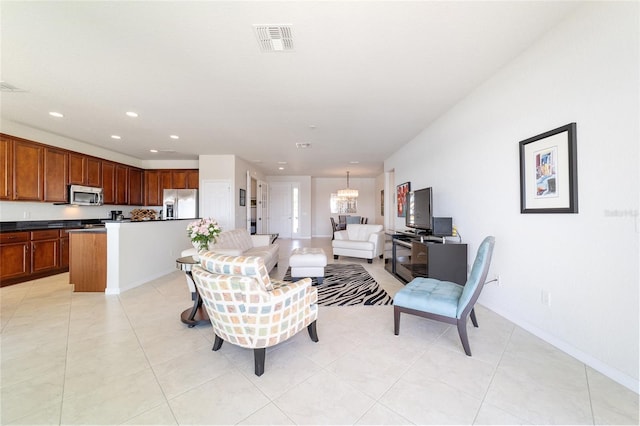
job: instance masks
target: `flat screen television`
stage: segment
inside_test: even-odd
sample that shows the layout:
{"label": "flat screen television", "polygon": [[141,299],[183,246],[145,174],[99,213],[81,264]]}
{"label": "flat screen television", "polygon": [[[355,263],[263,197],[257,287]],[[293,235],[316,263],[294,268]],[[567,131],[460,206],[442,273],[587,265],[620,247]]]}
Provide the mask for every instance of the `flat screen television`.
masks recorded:
{"label": "flat screen television", "polygon": [[406,219],[405,223],[407,227],[415,229],[417,231],[426,231],[430,233],[432,229],[433,206],[432,199],[432,187],[422,189],[409,192],[406,199]]}

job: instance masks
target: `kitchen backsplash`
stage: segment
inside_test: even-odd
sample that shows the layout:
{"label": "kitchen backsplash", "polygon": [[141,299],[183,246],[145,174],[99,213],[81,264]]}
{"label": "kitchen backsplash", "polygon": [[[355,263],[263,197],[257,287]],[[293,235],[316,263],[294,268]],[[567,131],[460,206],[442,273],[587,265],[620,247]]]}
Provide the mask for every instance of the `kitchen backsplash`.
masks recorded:
{"label": "kitchen backsplash", "polygon": [[[111,210],[121,210],[125,218],[130,218],[132,210],[140,209],[140,206],[122,206],[118,205],[86,206],[57,205],[39,202],[26,202],[0,201],[0,221],[50,220],[65,219],[63,220],[76,219],[95,219],[93,218],[108,219],[111,217]],[[163,206],[147,206],[146,208],[150,209],[161,210]]]}

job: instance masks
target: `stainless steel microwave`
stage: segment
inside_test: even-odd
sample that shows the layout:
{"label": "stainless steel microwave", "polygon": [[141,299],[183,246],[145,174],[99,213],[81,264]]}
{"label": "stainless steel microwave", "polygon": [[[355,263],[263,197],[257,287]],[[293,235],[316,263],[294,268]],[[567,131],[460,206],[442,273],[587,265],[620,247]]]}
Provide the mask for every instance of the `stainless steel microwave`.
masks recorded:
{"label": "stainless steel microwave", "polygon": [[103,204],[103,188],[78,185],[69,185],[69,204],[76,205],[87,205],[98,206]]}

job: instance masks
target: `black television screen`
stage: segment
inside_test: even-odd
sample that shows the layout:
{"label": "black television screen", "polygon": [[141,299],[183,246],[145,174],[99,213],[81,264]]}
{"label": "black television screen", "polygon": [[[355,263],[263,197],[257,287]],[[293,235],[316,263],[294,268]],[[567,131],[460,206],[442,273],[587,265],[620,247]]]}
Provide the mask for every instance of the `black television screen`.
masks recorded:
{"label": "black television screen", "polygon": [[433,208],[432,203],[432,187],[409,192],[406,199],[406,226],[418,230],[432,231],[432,225]]}

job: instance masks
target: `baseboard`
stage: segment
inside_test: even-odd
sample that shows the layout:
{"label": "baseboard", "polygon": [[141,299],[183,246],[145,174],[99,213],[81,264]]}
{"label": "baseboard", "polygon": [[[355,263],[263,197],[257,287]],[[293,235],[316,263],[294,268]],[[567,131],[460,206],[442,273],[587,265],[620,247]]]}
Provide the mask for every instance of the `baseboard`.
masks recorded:
{"label": "baseboard", "polygon": [[554,336],[520,318],[516,318],[512,317],[510,312],[477,302],[488,309],[505,318],[539,338],[582,362],[597,371],[606,376],[637,394],[640,394],[640,380],[634,378],[580,350],[579,350]]}

